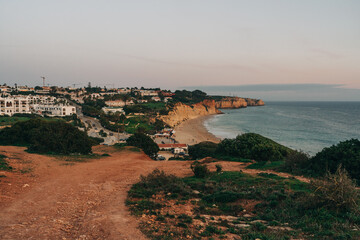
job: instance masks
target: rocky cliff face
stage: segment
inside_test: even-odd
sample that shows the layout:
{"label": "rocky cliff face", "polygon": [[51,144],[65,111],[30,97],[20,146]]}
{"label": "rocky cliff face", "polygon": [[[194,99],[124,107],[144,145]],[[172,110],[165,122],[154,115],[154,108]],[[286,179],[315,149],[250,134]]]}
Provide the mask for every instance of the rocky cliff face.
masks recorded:
{"label": "rocky cliff face", "polygon": [[220,100],[216,101],[216,108],[219,109],[239,108],[241,108],[247,107],[247,102],[244,98],[234,97],[226,97]]}
{"label": "rocky cliff face", "polygon": [[220,100],[216,100],[218,101],[208,99],[196,104],[188,105],[181,103],[177,103],[173,108],[167,115],[161,116],[161,119],[170,126],[174,126],[178,125],[184,121],[202,116],[221,113],[220,109],[227,109],[244,108],[248,106],[261,106],[265,104],[262,100],[246,98],[234,97],[225,97]]}
{"label": "rocky cliff face", "polygon": [[264,100],[258,99],[245,98],[246,103],[247,101],[247,106],[263,106],[265,105],[263,101]]}
{"label": "rocky cliff face", "polygon": [[260,99],[243,98],[237,97],[225,97],[220,100],[216,101],[216,108],[219,109],[229,109],[244,108],[248,106],[263,106],[264,104],[264,102]]}
{"label": "rocky cliff face", "polygon": [[177,103],[173,108],[168,114],[161,117],[162,120],[166,123],[171,126],[175,126],[186,120],[197,118],[197,117],[202,116],[221,113],[216,107],[215,100],[204,100],[202,102],[190,105],[188,105],[181,103]]}

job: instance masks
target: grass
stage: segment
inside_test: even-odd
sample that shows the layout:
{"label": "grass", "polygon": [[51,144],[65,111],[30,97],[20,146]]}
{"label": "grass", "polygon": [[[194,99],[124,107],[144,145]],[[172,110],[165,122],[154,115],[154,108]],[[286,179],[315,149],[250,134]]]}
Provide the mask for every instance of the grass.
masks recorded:
{"label": "grass", "polygon": [[31,118],[25,117],[12,117],[4,116],[0,116],[0,126],[3,126],[12,125],[17,122],[29,120]]}
{"label": "grass", "polygon": [[0,153],[0,170],[9,171],[13,170],[12,169],[12,168],[7,162],[5,159],[6,157],[5,155],[1,155]]}
{"label": "grass", "polygon": [[249,169],[267,170],[275,170],[284,165],[284,161],[275,161],[271,162],[257,162],[252,164],[246,167]]}
{"label": "grass", "polygon": [[217,159],[225,161],[240,162],[245,162],[243,163],[252,162],[250,161],[252,160],[238,157],[227,156],[223,156],[219,155],[221,156],[213,156]]}
{"label": "grass", "polygon": [[125,131],[129,133],[134,134],[139,127],[140,127],[148,131],[153,129],[153,126],[149,124],[148,119],[147,117],[143,116],[136,116],[138,117],[134,117],[128,118],[125,122]]}
{"label": "grass", "polygon": [[[158,220],[162,222],[160,226],[143,225],[142,230],[152,239],[185,239],[184,231],[196,240],[205,237],[223,238],[228,233],[237,234],[243,239],[289,239],[293,238],[310,239],[360,239],[360,216],[357,211],[344,212],[337,212],[322,206],[312,206],[308,203],[310,195],[316,193],[311,185],[300,181],[294,178],[285,178],[275,174],[263,173],[256,175],[251,175],[240,172],[225,172],[217,173],[213,172],[206,178],[187,177],[181,179],[158,171],[140,179],[139,183],[133,185],[128,194],[128,204],[133,214],[145,216],[156,215]],[[164,211],[169,211],[169,206],[176,205],[176,202],[181,202],[186,205],[192,203],[194,215],[179,214],[170,215]],[[215,220],[219,215],[234,216],[237,221]],[[237,227],[240,223],[251,225],[245,229]],[[194,219],[202,220],[204,226],[196,225]],[[244,209],[253,216],[250,218],[244,216]],[[254,206],[250,208],[244,202],[254,202]],[[205,215],[214,216],[209,219],[204,219]],[[161,200],[157,197],[159,194],[165,197]],[[169,205],[167,204],[171,201],[175,202]]]}

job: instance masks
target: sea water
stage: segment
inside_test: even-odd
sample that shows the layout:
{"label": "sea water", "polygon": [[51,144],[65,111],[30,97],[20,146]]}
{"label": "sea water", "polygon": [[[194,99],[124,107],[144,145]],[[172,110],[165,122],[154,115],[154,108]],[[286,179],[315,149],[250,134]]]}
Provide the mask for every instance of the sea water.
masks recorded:
{"label": "sea water", "polygon": [[204,124],[208,131],[221,138],[233,138],[240,134],[251,132],[260,134],[288,147],[306,152],[313,155],[320,151],[325,147],[329,147],[339,142],[353,138],[360,139],[360,102],[266,102],[266,106],[244,108],[240,109],[226,109],[222,110],[223,114],[214,116],[206,120]]}

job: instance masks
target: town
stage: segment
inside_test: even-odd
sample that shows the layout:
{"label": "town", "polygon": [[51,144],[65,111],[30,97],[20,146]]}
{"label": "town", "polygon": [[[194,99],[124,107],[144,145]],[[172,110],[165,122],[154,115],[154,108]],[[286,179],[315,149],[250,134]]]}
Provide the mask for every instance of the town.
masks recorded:
{"label": "town", "polygon": [[[42,86],[31,87],[14,85],[15,86],[0,85],[0,117],[18,117],[30,115],[37,115],[41,117],[60,117],[75,116],[82,122],[78,127],[81,131],[86,131],[89,136],[103,139],[102,145],[111,145],[124,143],[129,136],[137,131],[143,132],[147,134],[158,144],[160,151],[157,157],[158,160],[164,160],[170,158],[187,157],[188,145],[184,143],[177,142],[174,137],[176,133],[173,129],[157,118],[161,114],[166,114],[168,110],[166,104],[172,102],[175,93],[168,90],[162,90],[159,88],[118,88],[92,87],[90,82],[87,87],[75,88],[75,83],[72,87]],[[4,120],[0,127],[3,128],[8,126]]]}

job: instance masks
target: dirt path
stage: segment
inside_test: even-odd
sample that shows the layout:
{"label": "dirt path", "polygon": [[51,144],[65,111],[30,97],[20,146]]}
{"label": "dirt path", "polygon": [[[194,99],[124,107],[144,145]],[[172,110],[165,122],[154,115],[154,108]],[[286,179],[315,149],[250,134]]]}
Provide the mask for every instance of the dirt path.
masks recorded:
{"label": "dirt path", "polygon": [[[166,162],[153,161],[143,154],[129,151],[117,151],[109,147],[98,147],[94,150],[99,153],[109,153],[110,157],[104,157],[86,162],[71,164],[48,156],[25,153],[24,148],[16,147],[0,147],[0,153],[9,157],[9,161],[16,170],[12,172],[0,172],[0,176],[5,175],[7,176],[0,178],[0,239],[145,239],[144,235],[138,229],[138,221],[128,211],[125,203],[127,192],[132,185],[138,181],[140,175],[149,173],[156,168],[181,176],[192,175],[189,162],[170,161]],[[243,168],[242,163],[226,162],[220,162],[224,170],[238,170]],[[215,168],[214,164],[210,164],[210,168]]]}
{"label": "dirt path", "polygon": [[[25,153],[24,148],[14,147],[0,147],[0,153],[8,156],[13,166],[21,168],[32,168],[32,172],[26,173],[9,173],[7,177],[2,178],[0,184],[0,239],[146,239],[137,228],[137,220],[129,214],[125,205],[126,194],[131,185],[139,180],[139,175],[148,173],[156,168],[163,169],[169,172],[181,174],[190,174],[189,163],[169,162],[157,162],[140,153],[126,151],[109,153],[112,156],[73,165],[66,165],[62,162],[47,156]],[[105,152],[112,152],[109,147]]]}

